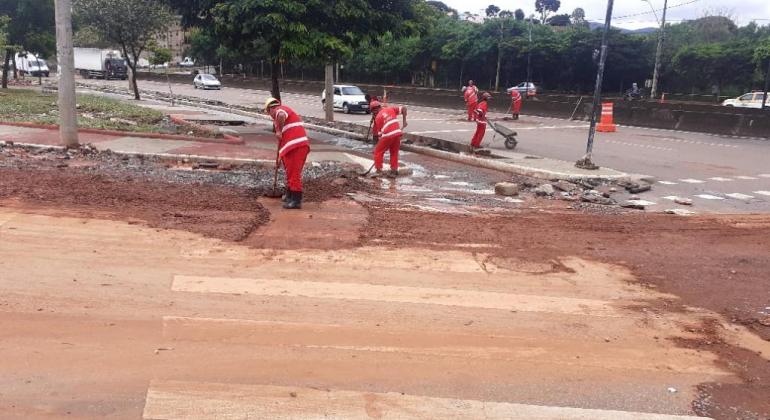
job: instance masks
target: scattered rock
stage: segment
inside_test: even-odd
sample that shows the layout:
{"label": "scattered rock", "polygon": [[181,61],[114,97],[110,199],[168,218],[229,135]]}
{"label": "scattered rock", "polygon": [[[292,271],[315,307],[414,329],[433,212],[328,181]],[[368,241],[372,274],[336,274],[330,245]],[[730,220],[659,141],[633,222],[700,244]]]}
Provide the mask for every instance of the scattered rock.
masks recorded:
{"label": "scattered rock", "polygon": [[569,192],[573,191],[579,188],[577,185],[571,182],[563,180],[559,180],[551,184],[554,188],[560,191]]}
{"label": "scattered rock", "polygon": [[670,214],[682,216],[688,216],[693,215],[696,213],[689,210],[676,208],[674,209],[668,209],[664,210],[665,215],[666,214]]}
{"label": "scattered rock", "polygon": [[542,184],[533,190],[533,191],[536,195],[537,196],[553,196],[555,192],[555,191],[554,187],[550,184]]}
{"label": "scattered rock", "polygon": [[673,387],[668,387],[667,389],[669,393],[676,393],[677,391],[677,389]]}
{"label": "scattered rock", "polygon": [[678,197],[674,199],[674,202],[678,204],[683,205],[691,206],[693,203],[694,202],[690,199],[681,197]]}
{"label": "scattered rock", "polygon": [[644,205],[635,200],[628,200],[620,204],[621,207],[626,208],[642,210],[646,209]]}
{"label": "scattered rock", "polygon": [[633,194],[636,194],[644,192],[651,190],[651,185],[649,184],[644,183],[642,184],[634,184],[627,187],[626,186],[627,191]]}
{"label": "scattered rock", "polygon": [[616,203],[615,201],[610,198],[604,196],[596,190],[592,190],[583,193],[580,197],[581,201],[591,203],[606,205],[612,205]]}
{"label": "scattered rock", "polygon": [[506,182],[500,182],[495,185],[495,194],[503,196],[515,196],[519,194],[520,188],[518,184]]}

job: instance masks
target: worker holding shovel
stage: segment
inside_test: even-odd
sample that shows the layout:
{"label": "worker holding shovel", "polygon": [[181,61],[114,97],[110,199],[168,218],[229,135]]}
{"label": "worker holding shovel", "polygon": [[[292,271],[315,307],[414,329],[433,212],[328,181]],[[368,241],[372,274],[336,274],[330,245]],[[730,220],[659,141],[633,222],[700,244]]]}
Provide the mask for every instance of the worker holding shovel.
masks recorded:
{"label": "worker holding shovel", "polygon": [[[392,177],[396,177],[398,173],[399,160],[398,160],[402,134],[402,128],[407,128],[407,111],[406,107],[384,107],[378,100],[371,100],[370,107],[374,121],[372,131],[374,140],[376,144],[374,151],[374,165],[376,172],[371,177],[380,177],[383,173],[382,171],[385,151],[388,151],[390,155],[390,171],[388,176]],[[402,116],[403,127],[399,124],[398,115]]]}
{"label": "worker holding shovel", "polygon": [[302,173],[305,162],[310,150],[309,141],[302,121],[298,114],[290,108],[282,104],[276,98],[269,98],[265,104],[265,111],[273,119],[275,135],[278,140],[278,148],[276,166],[280,158],[285,169],[287,182],[286,200],[283,206],[286,209],[300,209],[303,195],[302,178]]}

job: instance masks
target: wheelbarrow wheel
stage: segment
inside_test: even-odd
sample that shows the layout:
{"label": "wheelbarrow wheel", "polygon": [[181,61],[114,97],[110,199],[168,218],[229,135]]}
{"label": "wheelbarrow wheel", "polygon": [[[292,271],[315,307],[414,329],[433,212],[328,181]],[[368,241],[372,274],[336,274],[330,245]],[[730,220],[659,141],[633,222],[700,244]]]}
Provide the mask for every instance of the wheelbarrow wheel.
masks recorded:
{"label": "wheelbarrow wheel", "polygon": [[509,139],[511,138],[507,139],[506,139],[504,144],[507,149],[512,150],[517,146],[517,141],[514,139]]}

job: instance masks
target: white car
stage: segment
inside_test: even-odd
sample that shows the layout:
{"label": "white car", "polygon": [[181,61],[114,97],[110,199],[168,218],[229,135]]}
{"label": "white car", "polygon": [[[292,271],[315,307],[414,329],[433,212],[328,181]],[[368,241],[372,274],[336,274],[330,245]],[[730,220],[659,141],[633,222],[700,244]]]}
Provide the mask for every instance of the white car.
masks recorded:
{"label": "white car", "polygon": [[[348,85],[334,85],[334,101],[333,103],[334,109],[339,109],[347,114],[351,112],[364,112],[370,114],[369,105],[365,94],[361,89],[356,86]],[[325,104],[326,91],[324,90],[321,95],[321,99],[322,105]]]}
{"label": "white car", "polygon": [[[762,92],[750,92],[752,93],[747,93],[736,98],[724,100],[722,104],[723,106],[732,107],[755,108],[760,109],[762,105],[764,93]],[[770,105],[770,97],[768,97],[768,105]]]}
{"label": "white car", "polygon": [[195,63],[190,57],[185,57],[183,61],[179,63],[179,67],[194,67]]}
{"label": "white car", "polygon": [[518,85],[509,88],[505,91],[510,94],[513,90],[517,90],[523,96],[528,97],[532,97],[537,95],[537,91],[538,89],[535,84],[531,82],[527,83],[528,82],[523,82]]}
{"label": "white car", "polygon": [[193,83],[195,88],[208,89],[221,89],[221,83],[215,76],[208,74],[198,74],[194,79]]}

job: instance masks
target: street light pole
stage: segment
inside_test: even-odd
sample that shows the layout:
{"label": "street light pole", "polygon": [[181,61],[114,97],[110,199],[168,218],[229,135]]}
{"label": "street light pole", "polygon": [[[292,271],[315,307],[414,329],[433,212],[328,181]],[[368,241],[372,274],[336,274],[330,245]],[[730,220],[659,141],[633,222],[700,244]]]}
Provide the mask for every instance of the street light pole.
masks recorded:
{"label": "street light pole", "polygon": [[664,4],[658,39],[656,53],[654,72],[651,93],[651,99],[657,98],[662,52],[665,35],[665,30],[667,7],[668,0],[664,0]]}
{"label": "street light pole", "polygon": [[611,27],[611,22],[614,0],[608,0],[607,9],[601,47],[600,59],[598,67],[594,94],[592,107],[592,111],[586,153],[583,158],[577,161],[575,166],[584,169],[599,169],[592,161],[592,151],[596,128],[596,123],[600,108],[600,103],[603,80],[603,76],[607,54],[608,34]]}
{"label": "street light pole", "polygon": [[763,100],[761,108],[763,111],[766,107],[768,98],[768,90],[770,87],[770,55],[768,58],[768,66],[765,77],[764,89]]}
{"label": "street light pole", "polygon": [[72,29],[72,0],[55,0],[55,14],[58,72],[58,99],[60,134],[61,143],[66,147],[78,147],[77,119],[74,74],[74,63]]}
{"label": "street light pole", "polygon": [[[531,62],[532,40],[532,21],[533,15],[530,15],[529,20],[529,42],[528,46],[527,69],[527,74],[526,85],[527,93],[529,88],[531,80]],[[525,93],[525,98],[527,96]]]}

